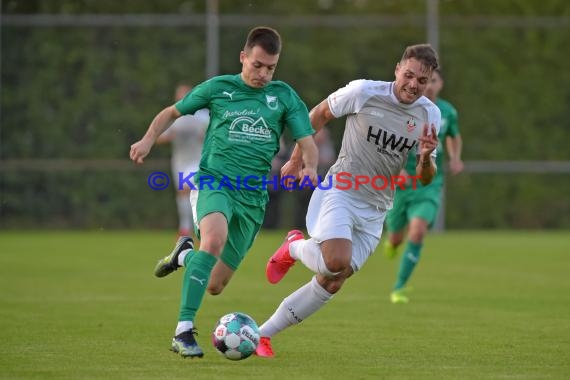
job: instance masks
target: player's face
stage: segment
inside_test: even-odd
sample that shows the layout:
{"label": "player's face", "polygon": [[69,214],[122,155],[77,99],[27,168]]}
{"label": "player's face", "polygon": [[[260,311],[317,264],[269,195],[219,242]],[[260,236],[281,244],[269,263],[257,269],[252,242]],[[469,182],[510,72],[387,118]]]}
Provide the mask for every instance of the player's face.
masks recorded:
{"label": "player's face", "polygon": [[248,86],[256,88],[261,88],[271,81],[277,64],[279,59],[279,54],[275,55],[268,54],[259,46],[255,46],[248,51],[242,51],[240,54],[240,61],[242,64],[242,71],[241,76],[243,80]]}
{"label": "player's face", "polygon": [[396,67],[395,74],[396,78],[394,88],[396,98],[402,103],[409,104],[414,102],[423,95],[432,74],[431,70],[415,58],[412,58],[398,63]]}
{"label": "player's face", "polygon": [[434,102],[443,86],[443,81],[440,75],[436,70],[432,74],[431,78],[427,87],[426,88],[424,95]]}

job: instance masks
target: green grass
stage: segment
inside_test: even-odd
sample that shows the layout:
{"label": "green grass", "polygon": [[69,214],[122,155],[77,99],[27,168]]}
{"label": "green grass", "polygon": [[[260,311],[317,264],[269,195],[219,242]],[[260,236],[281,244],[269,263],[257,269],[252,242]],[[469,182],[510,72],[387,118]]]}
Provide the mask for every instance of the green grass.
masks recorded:
{"label": "green grass", "polygon": [[412,284],[415,289],[409,305],[391,305],[387,299],[399,262],[386,260],[378,251],[326,307],[304,322],[277,335],[272,341],[278,356],[272,360],[254,357],[240,362],[227,361],[216,353],[210,343],[210,332],[217,318],[230,311],[243,311],[253,316],[260,324],[289,293],[309,280],[311,273],[298,264],[279,285],[269,285],[263,276],[266,259],[280,243],[283,233],[263,232],[225,292],[219,296],[206,296],[196,322],[201,334],[198,338],[207,355],[202,359],[184,360],[167,350],[177,318],[181,272],[162,279],[153,278],[152,271],[156,260],[171,250],[175,236],[164,232],[21,232],[5,231],[0,233],[0,378],[9,379],[430,379],[570,379],[570,236],[568,232],[551,233],[531,232],[463,232],[429,236]]}

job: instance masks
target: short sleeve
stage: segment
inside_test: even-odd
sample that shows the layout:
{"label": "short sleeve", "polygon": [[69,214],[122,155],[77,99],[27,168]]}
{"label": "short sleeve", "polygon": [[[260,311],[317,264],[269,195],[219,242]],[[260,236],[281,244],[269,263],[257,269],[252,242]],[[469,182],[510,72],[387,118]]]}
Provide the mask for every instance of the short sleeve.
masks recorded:
{"label": "short sleeve", "polygon": [[344,87],[339,89],[328,96],[327,101],[332,114],[336,118],[342,117],[342,116],[359,112],[367,99],[368,96],[365,90],[366,86],[370,80],[358,80],[352,81]]}
{"label": "short sleeve", "polygon": [[211,89],[212,85],[211,80],[202,83],[196,86],[180,100],[175,104],[176,109],[183,115],[192,114],[199,110],[203,108],[208,108],[209,103],[211,98]]}

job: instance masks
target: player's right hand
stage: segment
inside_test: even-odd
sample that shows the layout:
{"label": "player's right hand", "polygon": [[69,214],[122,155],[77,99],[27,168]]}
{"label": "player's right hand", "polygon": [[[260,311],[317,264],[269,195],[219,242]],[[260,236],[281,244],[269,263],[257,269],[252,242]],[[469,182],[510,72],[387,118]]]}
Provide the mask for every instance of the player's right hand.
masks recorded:
{"label": "player's right hand", "polygon": [[130,159],[137,164],[143,164],[143,159],[149,154],[152,144],[143,139],[131,145],[130,154]]}
{"label": "player's right hand", "polygon": [[421,136],[419,138],[419,143],[418,154],[425,157],[429,156],[438,146],[439,142],[435,125],[432,123],[430,127],[426,122],[423,127]]}

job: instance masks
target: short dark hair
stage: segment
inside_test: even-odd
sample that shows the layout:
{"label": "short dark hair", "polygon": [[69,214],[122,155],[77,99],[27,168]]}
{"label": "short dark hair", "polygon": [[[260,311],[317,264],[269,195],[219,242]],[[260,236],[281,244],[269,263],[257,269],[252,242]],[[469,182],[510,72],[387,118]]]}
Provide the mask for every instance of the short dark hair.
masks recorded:
{"label": "short dark hair", "polygon": [[434,50],[430,44],[419,44],[413,45],[407,47],[404,52],[400,61],[402,62],[409,59],[414,58],[421,62],[425,66],[432,71],[438,69],[439,65],[437,52]]}
{"label": "short dark hair", "polygon": [[252,49],[256,46],[260,46],[265,52],[271,55],[275,55],[280,54],[281,48],[281,38],[279,34],[275,29],[268,27],[263,26],[259,26],[254,28],[249,32],[244,48],[245,51],[248,51]]}

